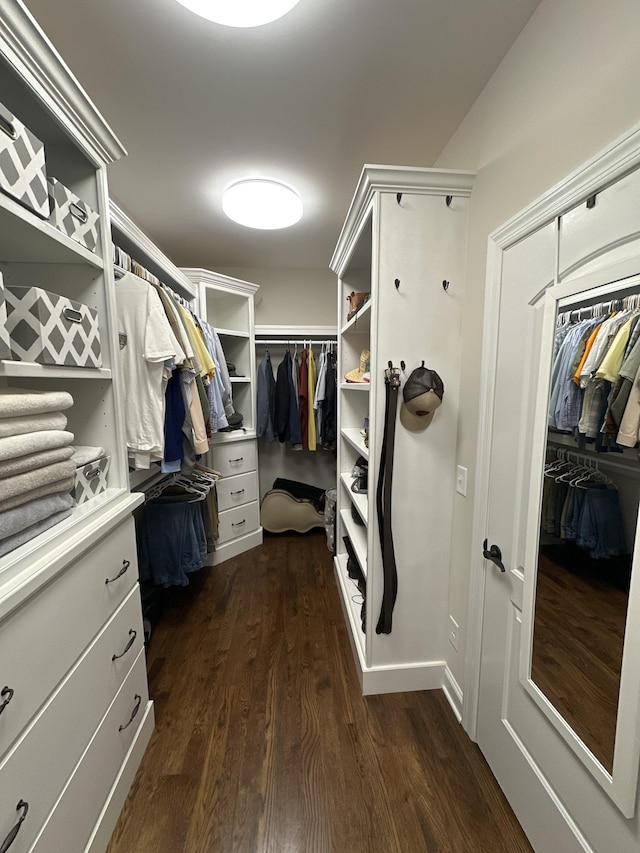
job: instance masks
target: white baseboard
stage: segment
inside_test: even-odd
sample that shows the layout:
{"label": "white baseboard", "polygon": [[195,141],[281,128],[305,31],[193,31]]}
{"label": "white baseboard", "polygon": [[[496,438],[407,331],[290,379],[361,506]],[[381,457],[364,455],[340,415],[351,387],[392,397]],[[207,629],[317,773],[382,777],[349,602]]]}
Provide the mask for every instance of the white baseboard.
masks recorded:
{"label": "white baseboard", "polygon": [[444,693],[456,717],[461,724],[462,721],[463,697],[463,691],[457,682],[448,666],[445,666],[444,681],[442,687]]}
{"label": "white baseboard", "polygon": [[385,693],[440,689],[443,684],[445,665],[445,661],[427,661],[413,664],[368,668],[360,672],[363,695],[369,695]]}

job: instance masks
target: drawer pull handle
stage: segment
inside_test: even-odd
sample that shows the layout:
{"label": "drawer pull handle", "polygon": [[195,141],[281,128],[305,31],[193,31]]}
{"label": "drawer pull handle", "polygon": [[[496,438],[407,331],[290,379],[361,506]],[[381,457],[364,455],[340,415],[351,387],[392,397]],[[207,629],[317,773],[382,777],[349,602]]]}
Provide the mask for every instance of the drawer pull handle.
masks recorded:
{"label": "drawer pull handle", "polygon": [[130,561],[124,559],[123,564],[121,569],[117,575],[110,579],[108,577],[105,581],[105,584],[109,584],[113,582],[122,576],[128,569],[130,565]]}
{"label": "drawer pull handle", "polygon": [[136,629],[129,629],[129,639],[122,653],[112,655],[112,662],[123,657],[130,649],[135,641],[137,634]]}
{"label": "drawer pull handle", "polygon": [[239,463],[243,462],[243,457],[239,457],[234,459],[229,459],[229,464]]}
{"label": "drawer pull handle", "polygon": [[13,140],[18,139],[18,133],[14,121],[14,116],[7,110],[0,105],[0,129]]}
{"label": "drawer pull handle", "polygon": [[232,523],[231,527],[237,527],[245,524],[246,523],[246,519],[244,519],[236,523]]}
{"label": "drawer pull handle", "polygon": [[13,843],[20,829],[22,824],[26,817],[29,809],[29,804],[21,799],[16,806],[16,810],[18,811],[22,809],[23,811],[17,822],[6,837],[0,848],[0,853],[6,853]]}
{"label": "drawer pull handle", "polygon": [[14,693],[14,690],[8,686],[5,686],[0,693],[0,697],[5,697],[4,700],[0,706],[0,715],[2,713],[13,697]]}
{"label": "drawer pull handle", "polygon": [[235,496],[244,494],[245,490],[244,488],[242,489],[230,492],[231,497],[232,496]]}
{"label": "drawer pull handle", "polygon": [[86,471],[84,475],[87,480],[91,480],[100,475],[101,471],[99,466],[95,468],[87,471]]}
{"label": "drawer pull handle", "polygon": [[66,320],[74,323],[81,324],[83,317],[81,312],[71,308],[65,308],[62,313]]}
{"label": "drawer pull handle", "polygon": [[139,694],[135,694],[134,698],[136,703],[131,714],[129,721],[124,725],[119,725],[119,732],[121,732],[127,728],[131,724],[138,713],[141,703],[142,699]]}
{"label": "drawer pull handle", "polygon": [[76,203],[72,201],[69,206],[70,213],[82,223],[85,224],[88,220],[88,215],[85,210]]}

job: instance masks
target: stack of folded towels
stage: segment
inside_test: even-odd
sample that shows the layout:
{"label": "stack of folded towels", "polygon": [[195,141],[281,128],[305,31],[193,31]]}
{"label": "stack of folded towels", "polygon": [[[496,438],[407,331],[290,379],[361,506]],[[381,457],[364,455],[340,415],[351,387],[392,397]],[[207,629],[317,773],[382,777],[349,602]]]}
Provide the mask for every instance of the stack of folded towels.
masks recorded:
{"label": "stack of folded towels", "polygon": [[71,515],[76,465],[72,459],[74,434],[66,430],[67,420],[64,411],[73,405],[73,398],[69,393],[61,391],[42,392],[24,391],[12,388],[1,388],[0,393],[0,556],[8,553]]}

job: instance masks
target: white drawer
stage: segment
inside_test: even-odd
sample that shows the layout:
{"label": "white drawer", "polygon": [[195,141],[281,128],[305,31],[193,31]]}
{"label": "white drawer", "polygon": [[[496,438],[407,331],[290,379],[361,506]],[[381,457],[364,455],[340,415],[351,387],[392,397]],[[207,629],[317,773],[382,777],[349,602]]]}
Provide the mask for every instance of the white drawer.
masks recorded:
{"label": "white drawer", "polygon": [[23,606],[0,623],[0,692],[6,687],[8,691],[0,704],[11,696],[0,717],[0,757],[4,753],[96,635],[137,582],[137,559],[133,519],[129,518]]}
{"label": "white drawer", "polygon": [[258,482],[257,473],[255,471],[244,474],[242,474],[232,477],[226,477],[218,481],[216,485],[219,512],[227,510],[233,507],[248,503],[257,500],[258,494]]}
{"label": "white drawer", "polygon": [[30,853],[79,853],[84,850],[104,804],[137,733],[149,709],[145,655],[140,651],[138,658],[77,767],[55,809],[51,814]]}
{"label": "white drawer", "polygon": [[255,440],[248,440],[217,445],[210,448],[211,462],[211,467],[226,477],[257,470],[257,449]]}
{"label": "white drawer", "polygon": [[[134,588],[123,604],[0,765],[0,838],[5,838],[15,821],[16,804],[21,800],[29,804],[29,811],[15,843],[17,851],[28,850],[80,759],[143,646],[144,639],[138,589]],[[130,639],[131,646],[122,654]]]}
{"label": "white drawer", "polygon": [[219,537],[215,544],[221,545],[237,537],[255,530],[259,525],[259,511],[258,502],[256,501],[248,504],[230,509],[223,512],[219,513]]}
{"label": "white drawer", "polygon": [[592,260],[598,255],[637,236],[640,232],[640,205],[638,201],[640,193],[640,172],[636,171],[597,194],[595,206],[589,209],[585,202],[562,216],[560,220],[559,253],[559,274],[561,278],[572,272],[576,264],[584,260]]}

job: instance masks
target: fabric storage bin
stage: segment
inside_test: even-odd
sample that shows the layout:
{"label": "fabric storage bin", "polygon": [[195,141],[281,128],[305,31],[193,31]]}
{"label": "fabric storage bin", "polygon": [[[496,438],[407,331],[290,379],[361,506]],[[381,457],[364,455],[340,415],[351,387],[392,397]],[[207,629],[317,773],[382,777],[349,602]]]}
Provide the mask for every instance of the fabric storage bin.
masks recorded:
{"label": "fabric storage bin", "polygon": [[25,287],[8,285],[5,289],[7,317],[7,326],[13,359],[44,364],[84,367],[102,367],[100,335],[97,311],[81,303],[74,302],[62,296],[48,292],[38,287]]}
{"label": "fabric storage bin", "polygon": [[10,196],[42,218],[48,218],[50,213],[46,171],[44,144],[5,107],[0,103],[0,190]]}
{"label": "fabric storage bin", "polygon": [[12,359],[12,355],[11,350],[9,334],[7,328],[7,313],[5,299],[2,273],[0,271],[0,359]]}
{"label": "fabric storage bin", "polygon": [[76,504],[80,504],[94,497],[107,488],[107,479],[110,463],[110,456],[105,456],[76,469],[75,482],[73,493]]}
{"label": "fabric storage bin", "polygon": [[50,203],[50,221],[56,228],[93,252],[97,250],[99,238],[99,214],[54,177],[49,177],[48,182],[48,191]]}

